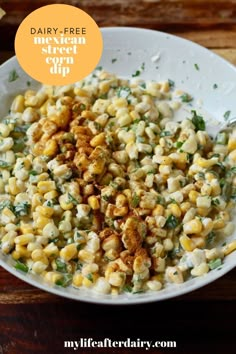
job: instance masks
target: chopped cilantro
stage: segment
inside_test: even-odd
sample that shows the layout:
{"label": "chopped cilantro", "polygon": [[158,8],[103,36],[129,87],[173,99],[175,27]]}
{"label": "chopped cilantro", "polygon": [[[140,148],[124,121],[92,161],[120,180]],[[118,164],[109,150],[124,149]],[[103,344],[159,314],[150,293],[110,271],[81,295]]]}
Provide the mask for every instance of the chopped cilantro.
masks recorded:
{"label": "chopped cilantro", "polygon": [[16,269],[26,273],[28,273],[29,269],[27,265],[23,263],[18,260],[17,259],[15,266],[14,265],[15,269]]}
{"label": "chopped cilantro", "polygon": [[179,225],[179,221],[175,216],[171,214],[171,216],[170,214],[166,220],[165,226],[169,229],[174,229]]}
{"label": "chopped cilantro", "polygon": [[215,83],[213,86],[213,89],[217,89],[218,87],[219,86]]}
{"label": "chopped cilantro", "polygon": [[72,276],[73,278],[72,274],[65,274],[61,279],[57,280],[55,284],[62,287],[66,287],[70,285],[72,280]]}
{"label": "chopped cilantro", "polygon": [[136,71],[133,75],[132,73],[132,77],[136,77],[140,75],[141,73],[141,71],[140,70],[136,70]]}
{"label": "chopped cilantro", "polygon": [[2,169],[6,168],[6,169],[11,167],[11,164],[7,163],[6,161],[0,160],[0,168],[4,168]]}
{"label": "chopped cilantro", "polygon": [[202,116],[198,115],[195,110],[192,110],[191,112],[193,115],[192,119],[192,123],[193,123],[196,129],[194,130],[198,131],[199,130],[204,131],[205,129],[205,122]]}
{"label": "chopped cilantro", "polygon": [[122,289],[124,292],[128,292],[131,293],[132,291],[132,286],[127,284],[125,285],[124,285]]}
{"label": "chopped cilantro", "polygon": [[188,103],[192,101],[193,99],[193,97],[187,93],[185,93],[180,96],[182,102]]}
{"label": "chopped cilantro", "polygon": [[9,82],[13,82],[17,80],[19,77],[19,76],[16,70],[14,68],[13,70],[9,72],[8,80]]}
{"label": "chopped cilantro", "polygon": [[67,272],[67,268],[66,263],[59,258],[58,257],[55,261],[57,269],[56,267],[56,270],[60,272],[65,273]]}
{"label": "chopped cilantro", "polygon": [[15,206],[14,207],[14,212],[16,216],[24,216],[28,214],[29,212],[30,204],[27,202],[21,202],[23,203],[19,203]]}
{"label": "chopped cilantro", "polygon": [[31,82],[30,81],[26,81],[28,82],[26,83],[29,88],[31,86]]}
{"label": "chopped cilantro", "polygon": [[229,110],[225,112],[224,115],[224,119],[227,120],[228,120],[229,117],[231,113],[231,111]]}
{"label": "chopped cilantro", "polygon": [[195,62],[194,66],[197,71],[201,70],[200,69],[198,64],[196,63]]}
{"label": "chopped cilantro", "polygon": [[140,199],[140,198],[135,192],[134,194],[131,201],[131,205],[134,209],[135,208],[139,205]]}
{"label": "chopped cilantro", "polygon": [[113,63],[114,63],[118,60],[115,58],[114,58],[110,61]]}
{"label": "chopped cilantro", "polygon": [[170,87],[174,87],[175,86],[175,82],[173,80],[169,79],[168,78],[168,82]]}
{"label": "chopped cilantro", "polygon": [[161,131],[160,136],[161,137],[170,136],[173,134],[169,131]]}
{"label": "chopped cilantro", "polygon": [[222,265],[222,260],[219,258],[212,260],[208,263],[210,269],[212,270],[217,268]]}
{"label": "chopped cilantro", "polygon": [[216,235],[214,231],[212,231],[207,235],[206,240],[206,244],[208,245],[212,244],[212,243],[215,239]]}
{"label": "chopped cilantro", "polygon": [[129,87],[123,86],[122,86],[118,88],[117,91],[117,96],[119,97],[126,98],[130,95],[131,91]]}
{"label": "chopped cilantro", "polygon": [[93,281],[93,276],[90,272],[89,275],[88,273],[86,277],[89,281],[93,282],[94,280]]}

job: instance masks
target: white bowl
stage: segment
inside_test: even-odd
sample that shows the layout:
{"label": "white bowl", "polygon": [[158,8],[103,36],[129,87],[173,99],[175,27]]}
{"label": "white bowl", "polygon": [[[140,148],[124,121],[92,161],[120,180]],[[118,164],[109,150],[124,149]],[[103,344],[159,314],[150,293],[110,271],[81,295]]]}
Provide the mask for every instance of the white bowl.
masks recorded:
{"label": "white bowl", "polygon": [[[104,51],[99,64],[105,69],[123,77],[130,77],[144,64],[144,69],[141,73],[140,78],[156,81],[170,79],[174,81],[176,86],[191,94],[195,98],[194,103],[200,110],[204,110],[209,117],[214,117],[218,121],[222,121],[225,112],[230,111],[232,117],[236,115],[236,106],[235,102],[236,92],[236,69],[232,65],[208,50],[196,44],[169,34],[154,31],[135,28],[103,28],[102,32],[104,41]],[[158,292],[150,292],[132,295],[127,293],[118,296],[106,295],[98,295],[89,290],[51,286],[38,276],[29,273],[25,274],[15,269],[13,259],[0,253],[0,265],[15,276],[40,289],[71,299],[103,304],[136,304],[162,300],[175,297],[195,290],[219,278],[235,267],[236,263],[235,253],[229,255],[225,259],[222,267],[214,270],[202,277],[191,279],[180,285],[169,285],[164,289]],[[0,67],[0,114],[2,118],[8,112],[11,100],[17,93],[25,91],[28,87],[26,82],[31,81],[31,88],[36,88],[40,85],[25,74],[19,66],[15,56]],[[9,82],[9,73],[14,69],[19,77],[15,82]],[[236,238],[236,233],[228,239]]]}

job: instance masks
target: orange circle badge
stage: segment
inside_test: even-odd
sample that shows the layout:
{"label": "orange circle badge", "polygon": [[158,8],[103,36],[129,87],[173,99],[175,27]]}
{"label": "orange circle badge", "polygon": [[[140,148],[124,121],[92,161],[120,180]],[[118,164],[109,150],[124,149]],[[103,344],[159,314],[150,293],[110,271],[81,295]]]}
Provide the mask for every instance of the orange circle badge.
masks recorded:
{"label": "orange circle badge", "polygon": [[80,9],[73,6],[62,4],[54,4],[41,7],[34,11],[26,17],[19,27],[15,39],[15,52],[20,65],[31,77],[44,84],[57,85],[64,85],[73,83],[84,78],[92,72],[99,62],[102,52],[103,44],[101,32],[95,21],[85,12]]}

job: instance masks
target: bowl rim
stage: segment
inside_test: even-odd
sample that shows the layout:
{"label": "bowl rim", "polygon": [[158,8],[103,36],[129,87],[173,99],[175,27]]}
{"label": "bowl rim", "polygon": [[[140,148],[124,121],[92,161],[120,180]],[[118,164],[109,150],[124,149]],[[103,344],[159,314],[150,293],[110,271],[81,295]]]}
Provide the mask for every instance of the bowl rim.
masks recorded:
{"label": "bowl rim", "polygon": [[[114,296],[110,294],[105,296],[88,297],[86,293],[82,297],[78,288],[78,297],[66,290],[68,288],[61,288],[47,283],[38,277],[39,281],[34,279],[34,275],[28,273],[26,274],[17,270],[11,265],[8,263],[13,263],[13,259],[7,262],[10,256],[0,253],[0,265],[7,271],[21,280],[41,290],[72,300],[103,305],[134,305],[162,301],[175,298],[186,294],[203,287],[215,281],[233,269],[236,265],[232,261],[230,264],[226,264],[219,270],[214,270],[191,284],[190,285],[191,279],[178,286],[176,286],[174,291],[169,292],[165,295],[165,288],[158,292],[152,292],[150,296],[144,296],[151,293],[148,292],[144,293],[143,296],[132,294],[129,296],[122,297],[122,295]],[[227,66],[236,73],[236,67],[220,56],[206,48],[190,40],[171,34],[164,32],[136,27],[101,27],[101,31],[104,35],[112,33],[124,33],[131,32],[135,34],[139,32],[143,34],[144,33],[171,38],[176,41],[182,42],[199,50],[212,55]],[[0,70],[4,69],[4,65],[14,64],[18,64],[16,56],[15,55],[0,65]]]}

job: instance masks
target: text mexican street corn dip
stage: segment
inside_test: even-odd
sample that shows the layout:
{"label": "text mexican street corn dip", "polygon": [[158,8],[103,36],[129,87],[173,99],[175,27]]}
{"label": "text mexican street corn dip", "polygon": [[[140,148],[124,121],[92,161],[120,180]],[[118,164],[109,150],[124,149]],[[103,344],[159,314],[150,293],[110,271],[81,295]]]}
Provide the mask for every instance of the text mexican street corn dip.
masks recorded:
{"label": "text mexican street corn dip", "polygon": [[[124,291],[134,293],[150,290],[159,291],[168,283],[182,283],[192,277],[201,276],[223,264],[224,257],[236,249],[236,240],[226,244],[227,236],[233,233],[234,227],[230,214],[236,198],[236,130],[219,133],[214,141],[206,132],[204,118],[195,110],[190,107],[192,97],[187,93],[176,90],[173,81],[159,82],[121,79],[98,68],[88,79],[74,85],[59,87],[44,86],[37,92],[30,90],[15,97],[8,116],[0,122],[0,252],[12,255],[17,269],[38,274],[50,283],[62,286],[87,287],[104,294],[118,294]],[[179,123],[174,119],[176,112],[181,105],[189,106]]]}

